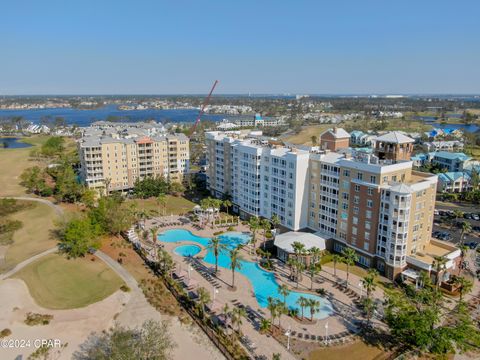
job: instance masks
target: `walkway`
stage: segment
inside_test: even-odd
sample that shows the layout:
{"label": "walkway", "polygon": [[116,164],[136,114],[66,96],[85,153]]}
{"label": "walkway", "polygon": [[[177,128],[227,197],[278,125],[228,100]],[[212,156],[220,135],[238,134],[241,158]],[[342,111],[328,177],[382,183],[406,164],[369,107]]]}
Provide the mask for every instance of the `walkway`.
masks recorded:
{"label": "walkway", "polygon": [[2,280],[6,279],[10,277],[19,271],[33,262],[45,256],[53,253],[59,249],[57,247],[53,247],[43,252],[33,256],[25,260],[18,264],[12,269],[5,273],[1,274],[0,275],[0,280]]}
{"label": "walkway", "polygon": [[64,213],[64,209],[50,201],[50,200],[39,198],[23,196],[19,197],[1,196],[0,197],[0,198],[4,198],[26,201],[33,201],[37,202],[42,203],[54,209],[56,212],[58,216],[63,217]]}

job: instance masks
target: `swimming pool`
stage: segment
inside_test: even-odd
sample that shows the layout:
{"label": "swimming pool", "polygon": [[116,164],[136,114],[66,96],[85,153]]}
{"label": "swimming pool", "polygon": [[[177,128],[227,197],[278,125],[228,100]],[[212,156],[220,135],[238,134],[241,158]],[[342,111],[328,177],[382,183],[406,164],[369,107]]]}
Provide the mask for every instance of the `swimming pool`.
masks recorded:
{"label": "swimming pool", "polygon": [[182,245],[177,247],[172,251],[178,255],[186,257],[191,257],[196,255],[201,252],[201,248],[199,246],[195,245]]}
{"label": "swimming pool", "polygon": [[[247,277],[252,285],[255,296],[261,308],[266,308],[268,304],[268,296],[283,301],[283,297],[278,292],[278,284],[273,273],[263,270],[257,263],[243,260],[241,260],[242,266],[237,272]],[[299,297],[312,298],[320,301],[320,309],[314,315],[315,318],[320,319],[326,318],[333,313],[332,304],[326,299],[316,295],[293,291],[286,298],[286,305],[291,309],[300,309],[296,302]],[[197,236],[187,230],[181,229],[168,230],[158,235],[158,241],[176,243],[174,242],[188,241],[195,242],[205,247],[208,246],[210,239]],[[249,235],[237,232],[228,232],[219,236],[221,242],[226,245],[228,249],[232,249],[241,244],[247,243],[250,237]],[[230,261],[228,251],[221,251],[218,258],[218,266],[230,270]],[[206,255],[203,260],[207,263],[211,264],[215,264],[215,257],[212,251],[208,250]],[[305,317],[310,316],[310,312],[307,307],[304,312]]]}

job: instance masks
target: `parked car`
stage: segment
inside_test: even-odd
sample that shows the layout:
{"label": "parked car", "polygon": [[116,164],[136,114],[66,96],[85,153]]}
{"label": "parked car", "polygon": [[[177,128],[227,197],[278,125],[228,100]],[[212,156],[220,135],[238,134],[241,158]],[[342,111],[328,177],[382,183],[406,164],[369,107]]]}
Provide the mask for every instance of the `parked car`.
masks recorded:
{"label": "parked car", "polygon": [[477,214],[472,214],[472,219],[476,221],[479,221],[480,220],[480,216]]}
{"label": "parked car", "polygon": [[440,215],[440,212],[439,211],[435,209],[434,211],[434,215]]}
{"label": "parked car", "polygon": [[469,247],[471,250],[472,248],[472,250],[477,248],[478,245],[479,244],[473,241],[470,241],[472,242],[468,242],[464,244]]}

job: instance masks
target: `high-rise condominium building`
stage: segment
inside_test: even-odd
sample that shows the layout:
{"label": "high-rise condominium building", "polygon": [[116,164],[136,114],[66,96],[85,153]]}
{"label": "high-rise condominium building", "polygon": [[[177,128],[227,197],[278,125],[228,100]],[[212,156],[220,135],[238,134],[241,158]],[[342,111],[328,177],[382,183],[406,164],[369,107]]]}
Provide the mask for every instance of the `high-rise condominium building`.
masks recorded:
{"label": "high-rise condominium building", "polygon": [[215,197],[231,197],[235,209],[244,218],[252,215],[270,218],[275,214],[286,227],[297,230],[307,226],[307,193],[306,188],[308,181],[307,174],[309,151],[290,149],[268,141],[257,135],[246,138],[238,136],[241,132],[227,134],[219,132],[210,132],[206,134],[208,169],[207,186]]}
{"label": "high-rise condominium building", "polygon": [[165,133],[164,129],[154,124],[145,124],[141,126],[130,124],[123,124],[115,123],[115,125],[102,126],[102,124],[85,129],[82,137],[78,143],[81,167],[80,174],[82,180],[91,188],[112,191],[127,190],[132,188],[137,180],[150,176],[154,177],[161,176],[170,181],[181,181],[189,169],[189,139],[183,134],[172,135]]}
{"label": "high-rise condominium building", "polygon": [[287,148],[261,137],[258,133],[251,134],[211,132],[206,135],[209,168],[207,184],[212,194],[218,197],[231,196],[236,210],[244,217],[255,215],[270,218],[275,214],[279,216],[283,226],[294,231],[307,228],[318,232],[328,240],[330,249],[339,252],[346,246],[355,249],[361,265],[376,268],[390,278],[395,278],[408,265],[429,270],[432,263],[425,265],[425,253],[442,253],[433,246],[431,236],[437,179],[436,175],[412,171],[411,152],[413,140],[399,133],[393,132],[377,138],[374,154],[342,148],[344,129],[335,129],[330,132],[339,135],[327,144],[338,151]]}

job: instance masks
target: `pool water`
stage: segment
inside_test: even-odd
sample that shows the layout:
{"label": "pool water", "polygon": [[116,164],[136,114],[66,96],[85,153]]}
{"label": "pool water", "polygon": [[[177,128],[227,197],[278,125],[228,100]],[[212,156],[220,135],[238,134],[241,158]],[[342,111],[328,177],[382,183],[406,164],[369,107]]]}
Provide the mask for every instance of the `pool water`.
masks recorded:
{"label": "pool water", "polygon": [[200,251],[201,253],[201,249],[199,246],[195,245],[182,245],[177,247],[172,251],[178,255],[185,257],[191,257],[197,255]]}
{"label": "pool water", "polygon": [[[257,263],[243,260],[241,262],[241,269],[237,269],[236,271],[247,277],[253,287],[254,294],[261,308],[266,308],[268,304],[268,296],[283,302],[283,296],[278,293],[278,284],[273,273],[263,270]],[[333,313],[332,304],[326,299],[316,295],[292,291],[286,298],[286,303],[289,308],[301,310],[295,302],[302,296],[309,299],[312,298],[320,301],[320,308],[314,315],[315,318],[320,319],[326,318]],[[210,239],[197,236],[186,230],[180,229],[168,230],[158,235],[158,241],[176,243],[174,242],[188,241],[195,242],[207,248],[210,240]],[[230,250],[241,244],[247,243],[250,237],[249,235],[237,232],[228,232],[219,236],[221,242]],[[230,270],[230,259],[228,253],[228,249],[220,252],[218,259],[218,266]],[[207,263],[211,264],[215,264],[215,257],[212,251],[208,250],[206,255],[203,260]],[[304,316],[309,317],[310,313],[309,308],[304,308]]]}

